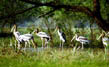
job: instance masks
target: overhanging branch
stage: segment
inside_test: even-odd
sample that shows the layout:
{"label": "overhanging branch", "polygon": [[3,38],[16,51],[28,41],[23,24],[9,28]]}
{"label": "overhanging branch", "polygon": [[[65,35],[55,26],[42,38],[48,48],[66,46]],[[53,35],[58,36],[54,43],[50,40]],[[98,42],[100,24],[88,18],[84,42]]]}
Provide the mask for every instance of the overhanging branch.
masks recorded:
{"label": "overhanging branch", "polygon": [[[49,2],[51,3],[39,3],[28,0],[19,0],[23,2],[24,2],[35,5],[36,6],[34,6],[30,8],[28,8],[24,10],[15,12],[13,15],[13,13],[6,16],[0,16],[0,21],[2,19],[9,18],[15,16],[19,14],[21,14],[25,12],[34,8],[36,8],[37,5],[37,7],[41,6],[45,6],[52,7],[54,9],[59,9],[64,8],[66,10],[70,10],[74,12],[82,12],[90,16],[93,16],[92,12],[89,8],[82,6],[78,6],[64,5],[54,5],[56,4]],[[47,15],[47,14],[46,13],[46,15]]]}
{"label": "overhanging branch", "polygon": [[0,20],[7,18],[10,18],[15,16],[19,14],[21,14],[30,10],[34,8],[36,8],[36,6],[34,6],[29,8],[28,8],[24,10],[15,12],[16,13],[12,13],[8,15],[4,16],[0,16]]}
{"label": "overhanging branch", "polygon": [[44,17],[47,16],[55,11],[57,9],[53,9],[53,10],[46,12],[48,13],[43,14],[36,18]]}
{"label": "overhanging branch", "polygon": [[[94,3],[93,4],[94,6],[93,11],[87,7],[83,6],[76,6],[70,5],[58,4],[52,3],[54,2],[44,3],[34,2],[30,0],[20,0],[20,1],[31,4],[36,5],[34,7],[29,8],[22,11],[15,12],[14,14],[10,14],[6,16],[2,16],[1,15],[0,20],[3,19],[13,17],[19,14],[21,14],[25,12],[34,8],[36,8],[36,6],[38,7],[45,6],[50,7],[57,10],[60,9],[64,8],[66,11],[79,12],[81,12],[87,14],[89,16],[94,18],[96,22],[100,27],[106,31],[109,31],[109,25],[107,22],[106,24],[106,20],[105,22],[101,15],[100,10],[101,6],[100,8],[100,4],[99,1],[101,0],[93,0]],[[46,15],[52,12],[49,12],[43,15]]]}
{"label": "overhanging branch", "polygon": [[103,30],[108,31],[109,31],[109,25],[108,27],[109,24],[105,22],[101,15],[100,10],[101,6],[100,8],[100,4],[99,1],[101,0],[93,0],[93,4],[94,8],[93,6],[93,11],[88,8],[89,7],[81,6],[76,6],[68,5],[64,5],[52,3],[51,2],[49,3],[40,3],[36,2],[38,3],[28,0],[20,0],[20,1],[24,2],[38,6],[47,6],[52,8],[59,9],[64,8],[66,10],[76,12],[81,12],[86,14],[91,17],[93,17],[96,22]]}
{"label": "overhanging branch", "polygon": [[93,10],[95,12],[100,12],[100,8],[101,9],[99,0],[93,0],[93,7],[94,5]]}
{"label": "overhanging branch", "polygon": [[20,1],[31,4],[38,6],[46,6],[51,7],[55,9],[59,9],[64,8],[66,10],[70,10],[74,12],[82,12],[90,16],[93,16],[92,12],[93,13],[88,7],[83,6],[79,6],[65,5],[59,5],[49,2],[51,3],[41,3],[35,2],[28,0],[20,0]]}

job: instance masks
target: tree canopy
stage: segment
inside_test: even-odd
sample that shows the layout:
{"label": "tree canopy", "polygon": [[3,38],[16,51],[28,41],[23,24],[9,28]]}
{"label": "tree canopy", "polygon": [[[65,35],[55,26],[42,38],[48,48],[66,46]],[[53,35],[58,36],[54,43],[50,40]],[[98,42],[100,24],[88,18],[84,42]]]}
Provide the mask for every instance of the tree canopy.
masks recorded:
{"label": "tree canopy", "polygon": [[[95,23],[105,31],[109,31],[109,20],[108,22],[109,15],[109,11],[108,13],[109,9],[108,8],[109,4],[108,0],[7,0],[9,1],[5,0],[1,0],[0,3],[0,20],[2,21],[7,19],[10,20],[8,19],[18,20],[18,21],[24,18],[31,17],[46,17],[44,16],[52,17],[56,19],[61,19],[70,18],[75,20],[76,19],[82,18],[83,19],[87,19],[89,17],[93,19],[91,20],[95,20]],[[11,22],[9,23],[13,23],[15,22]],[[3,22],[6,23],[6,22],[7,21]]]}

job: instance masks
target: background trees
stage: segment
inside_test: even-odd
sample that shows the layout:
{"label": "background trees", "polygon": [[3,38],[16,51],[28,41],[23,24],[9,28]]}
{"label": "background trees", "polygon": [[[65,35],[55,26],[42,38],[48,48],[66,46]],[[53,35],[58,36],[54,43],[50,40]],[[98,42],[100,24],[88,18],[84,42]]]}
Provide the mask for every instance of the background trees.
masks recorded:
{"label": "background trees", "polygon": [[3,26],[7,23],[11,24],[16,23],[16,22],[26,18],[35,17],[44,17],[46,16],[54,18],[56,20],[60,20],[66,18],[74,20],[85,19],[94,18],[91,20],[94,20],[96,24],[104,30],[107,31],[109,31],[108,14],[108,0],[7,0],[9,1],[5,0],[1,0],[0,3],[1,3],[0,8],[0,17],[1,23]]}

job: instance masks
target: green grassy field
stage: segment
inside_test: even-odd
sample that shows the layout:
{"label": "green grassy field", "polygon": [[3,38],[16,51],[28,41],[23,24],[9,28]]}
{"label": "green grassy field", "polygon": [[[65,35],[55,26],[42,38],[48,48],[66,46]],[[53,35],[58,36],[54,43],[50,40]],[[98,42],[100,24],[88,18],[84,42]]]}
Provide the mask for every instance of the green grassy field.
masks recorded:
{"label": "green grassy field", "polygon": [[17,53],[11,48],[8,48],[4,47],[6,48],[1,48],[0,53],[0,67],[109,67],[109,53],[107,56],[105,60],[104,59],[104,53],[102,49],[91,49],[77,50],[74,48],[66,48],[62,50],[61,50],[58,48],[51,48],[45,49],[41,51],[37,52],[37,51],[32,52],[30,51],[21,52]]}
{"label": "green grassy field", "polygon": [[[14,39],[15,41],[14,37],[6,38],[0,38],[0,67],[109,67],[109,51],[106,56],[106,58],[105,55],[103,47],[102,49],[100,48],[95,47],[97,48],[86,48],[83,50],[79,49],[78,51],[75,47],[71,48],[65,48],[62,50],[58,47],[59,45],[59,37],[55,35],[52,36],[56,37],[54,39],[55,44],[54,46],[56,47],[41,50],[37,51],[38,49],[37,47],[37,49],[33,51],[29,50],[18,52],[17,53],[14,47],[15,43]],[[41,41],[39,37],[35,36],[35,40],[38,44],[39,49],[41,45]],[[88,39],[91,39],[90,34],[90,32],[85,32],[85,33],[83,32]],[[91,44],[92,45],[90,46],[95,45],[95,46],[100,44],[100,42],[96,40]],[[98,33],[96,36],[97,38],[99,33],[100,34],[101,33],[95,32],[94,33],[94,34]],[[29,31],[26,31],[26,28],[25,31],[27,32],[22,32],[24,33],[26,33]],[[78,44],[76,41],[75,44]],[[21,28],[20,32],[22,30]],[[67,37],[69,37],[68,35]],[[103,58],[105,57],[105,59]],[[49,44],[50,46],[50,43]]]}

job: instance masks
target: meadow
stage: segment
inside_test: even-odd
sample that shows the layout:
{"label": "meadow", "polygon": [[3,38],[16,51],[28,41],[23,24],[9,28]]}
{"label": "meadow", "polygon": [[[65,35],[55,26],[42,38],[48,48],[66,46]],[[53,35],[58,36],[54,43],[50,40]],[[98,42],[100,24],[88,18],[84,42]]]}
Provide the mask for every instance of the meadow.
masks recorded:
{"label": "meadow", "polygon": [[[18,53],[14,47],[15,43],[14,39],[15,41],[14,37],[2,38],[0,38],[0,67],[109,67],[109,51],[106,56],[106,58],[105,55],[104,50],[103,48],[99,48],[99,47],[92,48],[92,46],[84,49],[83,50],[81,49],[77,49],[76,47],[70,48],[72,47],[65,47],[62,51],[62,49],[58,47],[59,43],[58,37],[56,35],[56,39],[55,37],[54,41],[56,45],[53,47],[52,47],[41,49],[41,44],[40,37],[39,39],[36,35],[35,38],[35,42],[36,40],[38,44],[38,48],[36,49],[28,49],[25,51],[19,51]],[[95,41],[94,40],[93,45],[99,45],[99,41]],[[84,36],[89,36],[88,34]],[[22,30],[21,28],[21,30],[19,29],[21,32]],[[93,33],[98,33],[96,32],[95,32]],[[77,43],[76,43],[74,44],[79,44]],[[49,45],[50,47],[50,42]],[[25,31],[24,33],[26,33]],[[105,58],[104,60],[104,56]]]}
{"label": "meadow", "polygon": [[11,48],[9,48],[3,47],[5,48],[1,48],[0,51],[0,67],[109,67],[109,53],[107,56],[105,60],[104,59],[104,53],[102,49],[91,49],[77,50],[74,48],[65,49],[61,50],[58,48],[54,48],[44,49],[41,51],[36,52],[38,51],[36,51],[32,52],[28,50],[29,51],[21,52],[17,53],[16,51]]}

